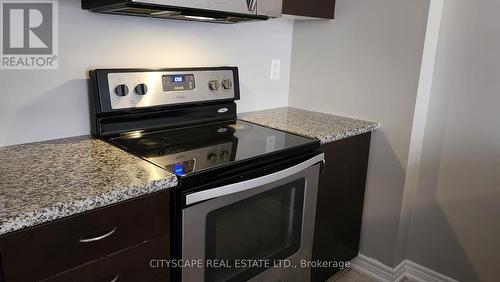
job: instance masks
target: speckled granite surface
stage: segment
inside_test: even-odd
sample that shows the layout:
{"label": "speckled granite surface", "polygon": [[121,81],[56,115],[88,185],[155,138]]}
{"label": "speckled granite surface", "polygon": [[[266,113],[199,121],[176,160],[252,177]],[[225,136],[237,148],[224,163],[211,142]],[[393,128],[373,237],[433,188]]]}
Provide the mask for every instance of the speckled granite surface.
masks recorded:
{"label": "speckled granite surface", "polygon": [[177,178],[168,172],[120,150],[104,142],[87,137],[76,137],[67,139],[12,146],[0,148],[0,235],[108,205],[172,187],[177,186]]}
{"label": "speckled granite surface", "polygon": [[380,124],[373,122],[333,115],[303,110],[289,107],[281,108],[253,112],[241,114],[239,118],[246,121],[273,128],[320,140],[322,144],[331,142],[372,131],[380,128]]}

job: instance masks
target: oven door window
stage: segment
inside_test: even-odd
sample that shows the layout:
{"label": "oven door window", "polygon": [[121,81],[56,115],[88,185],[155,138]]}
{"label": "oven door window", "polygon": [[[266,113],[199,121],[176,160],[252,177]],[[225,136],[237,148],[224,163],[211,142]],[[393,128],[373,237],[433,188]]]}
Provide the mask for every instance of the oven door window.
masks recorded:
{"label": "oven door window", "polygon": [[205,279],[210,282],[231,281],[246,281],[269,268],[257,263],[251,265],[249,260],[269,260],[272,268],[274,260],[286,259],[300,250],[305,192],[305,180],[301,179],[210,212],[207,216],[205,255],[207,260],[218,261],[226,261],[232,267],[207,267],[205,273]]}

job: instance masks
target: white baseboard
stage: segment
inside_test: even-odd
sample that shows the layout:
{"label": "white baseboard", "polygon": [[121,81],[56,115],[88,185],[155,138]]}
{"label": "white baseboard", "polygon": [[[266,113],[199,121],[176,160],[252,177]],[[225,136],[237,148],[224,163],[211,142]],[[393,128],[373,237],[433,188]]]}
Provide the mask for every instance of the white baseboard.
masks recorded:
{"label": "white baseboard", "polygon": [[396,267],[395,268],[391,268],[374,259],[365,256],[360,254],[356,258],[351,261],[351,268],[381,282],[398,282],[405,278],[414,282],[458,282],[458,281],[415,263],[409,260],[405,260]]}

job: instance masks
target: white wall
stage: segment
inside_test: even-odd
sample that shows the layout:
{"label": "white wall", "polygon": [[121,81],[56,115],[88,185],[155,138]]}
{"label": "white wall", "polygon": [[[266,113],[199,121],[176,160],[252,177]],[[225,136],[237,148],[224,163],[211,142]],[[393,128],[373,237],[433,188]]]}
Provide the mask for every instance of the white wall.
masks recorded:
{"label": "white wall", "polygon": [[[288,104],[289,77],[293,23],[285,20],[274,20],[269,22],[223,25],[171,21],[133,17],[92,14],[80,9],[80,0],[60,0],[59,5],[59,27],[60,65],[57,71],[38,71],[0,70],[0,133],[0,146],[70,136],[89,134],[88,103],[86,79],[88,70],[101,67],[163,67],[235,65],[240,67],[242,99],[239,103],[240,112],[284,106]],[[271,59],[281,59],[281,80],[269,80]]]}
{"label": "white wall", "polygon": [[371,148],[360,253],[374,258],[393,268],[404,256],[397,252],[398,232],[400,221],[406,167],[422,56],[429,5],[429,0],[337,0],[336,20],[332,22],[295,22],[294,29],[291,81],[290,106],[378,121],[382,124],[382,129],[374,133]]}
{"label": "white wall", "polygon": [[461,281],[499,281],[500,273],[498,266],[500,259],[500,119],[499,109],[500,101],[500,18],[498,14],[500,2],[495,0],[444,0],[444,9],[434,79],[424,140],[420,177],[417,188],[407,256],[411,260]]}

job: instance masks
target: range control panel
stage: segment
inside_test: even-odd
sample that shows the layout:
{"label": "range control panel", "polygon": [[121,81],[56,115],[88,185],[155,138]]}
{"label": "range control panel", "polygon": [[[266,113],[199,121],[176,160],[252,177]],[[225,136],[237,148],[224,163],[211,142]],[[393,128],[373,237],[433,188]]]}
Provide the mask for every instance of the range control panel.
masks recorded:
{"label": "range control panel", "polygon": [[233,144],[232,142],[228,142],[217,145],[195,149],[165,156],[155,157],[149,158],[152,162],[164,167],[171,172],[177,175],[183,175],[212,167],[230,162],[231,158]]}
{"label": "range control panel", "polygon": [[238,77],[233,68],[224,69],[220,68],[216,69],[190,70],[185,69],[183,70],[128,72],[120,71],[107,73],[107,79],[109,90],[110,105],[112,110],[117,110],[150,107],[221,100],[236,99],[235,81]]}

